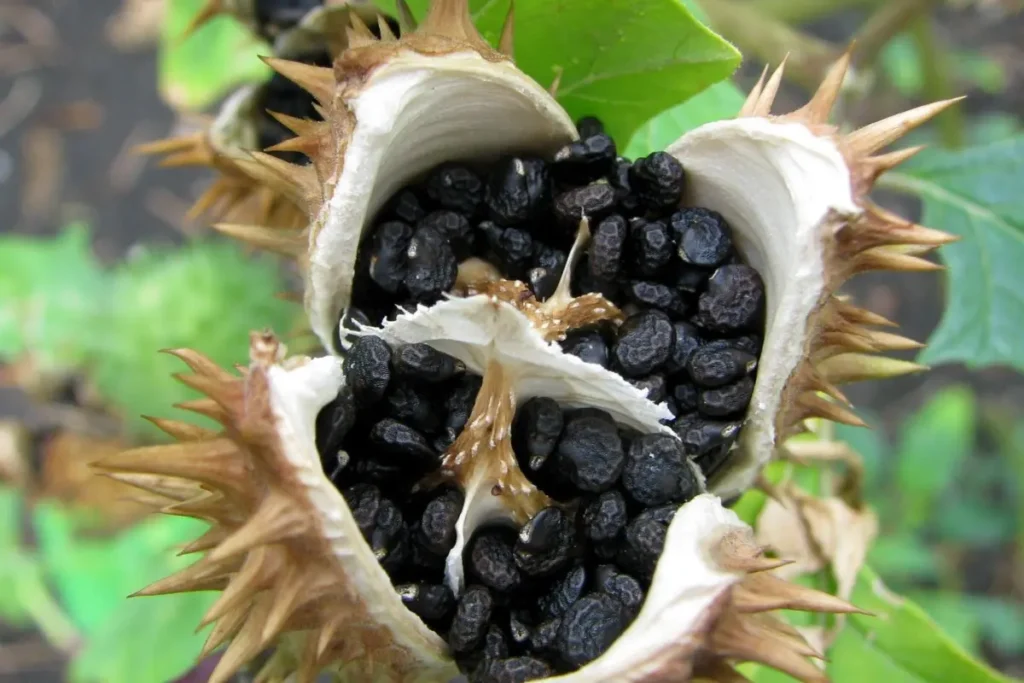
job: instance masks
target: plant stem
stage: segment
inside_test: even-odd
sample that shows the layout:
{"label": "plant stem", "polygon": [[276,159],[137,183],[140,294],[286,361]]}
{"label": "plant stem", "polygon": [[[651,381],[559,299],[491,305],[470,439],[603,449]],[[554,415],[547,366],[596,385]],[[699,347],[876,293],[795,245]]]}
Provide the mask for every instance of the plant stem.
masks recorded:
{"label": "plant stem", "polygon": [[884,4],[870,17],[854,36],[854,64],[863,69],[870,68],[877,59],[882,50],[893,38],[907,29],[909,25],[929,9],[931,5],[935,4],[935,0],[904,0],[900,2],[892,2]]}
{"label": "plant stem", "polygon": [[[927,100],[932,101],[947,99],[954,96],[951,74],[953,69],[949,57],[949,51],[940,46],[931,16],[921,15],[912,23],[911,32],[923,70],[923,92]],[[952,107],[937,116],[935,120],[942,145],[955,148],[963,145],[965,128],[962,108]]]}
{"label": "plant stem", "polygon": [[701,5],[704,9],[712,26],[728,40],[735,43],[744,54],[751,54],[767,64],[776,65],[788,56],[786,67],[786,75],[789,80],[809,90],[815,89],[823,78],[827,69],[837,56],[837,50],[830,43],[805,34],[761,11],[754,5],[733,0],[701,0]]}

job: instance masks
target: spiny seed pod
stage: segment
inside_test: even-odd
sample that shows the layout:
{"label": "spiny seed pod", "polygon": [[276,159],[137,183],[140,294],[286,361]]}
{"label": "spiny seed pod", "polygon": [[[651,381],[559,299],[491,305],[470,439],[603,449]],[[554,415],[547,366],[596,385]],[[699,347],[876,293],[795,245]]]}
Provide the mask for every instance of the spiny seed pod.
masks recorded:
{"label": "spiny seed pod", "polygon": [[785,117],[768,115],[782,72],[758,83],[737,119],[705,125],[643,160],[624,161],[594,118],[574,125],[547,91],[514,67],[511,13],[496,52],[474,30],[464,0],[435,0],[422,26],[399,37],[382,21],[376,36],[355,13],[332,69],[292,61],[268,60],[315,99],[322,120],[276,117],[299,136],[273,148],[309,158],[298,164],[257,152],[238,165],[250,184],[303,210],[305,222],[221,226],[244,240],[298,256],[305,273],[305,304],[312,329],[337,357],[287,359],[272,335],[253,336],[251,367],[236,377],[191,351],[176,352],[196,373],[181,379],[210,398],[187,406],[222,423],[223,435],[158,420],[181,444],[127,453],[104,464],[116,477],[147,489],[171,509],[216,523],[190,550],[208,552],[196,565],[146,591],[224,590],[206,620],[217,623],[207,649],[230,643],[213,679],[219,681],[269,645],[277,646],[265,676],[309,680],[322,668],[348,680],[446,681],[461,670],[476,680],[635,681],[735,679],[734,661],[757,660],[807,681],[825,680],[801,636],[765,611],[782,608],[843,612],[854,608],[831,597],[781,582],[765,571],[778,566],[750,542],[749,530],[719,502],[748,490],[778,445],[814,416],[857,424],[836,383],[915,372],[920,366],[869,355],[915,344],[872,328],[890,323],[834,295],[848,276],[871,269],[922,270],[934,267],[919,256],[952,238],[895,218],[865,197],[876,177],[913,153],[873,154],[950,103],[926,106],[842,136],[825,122],[848,65],[842,59],[807,106]]}

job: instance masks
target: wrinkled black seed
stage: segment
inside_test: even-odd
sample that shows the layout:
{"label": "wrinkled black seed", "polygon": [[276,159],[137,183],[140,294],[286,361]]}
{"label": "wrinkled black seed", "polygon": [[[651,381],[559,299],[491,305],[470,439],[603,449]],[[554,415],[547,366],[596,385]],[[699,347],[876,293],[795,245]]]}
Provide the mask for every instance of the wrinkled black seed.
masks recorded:
{"label": "wrinkled black seed", "polygon": [[725,417],[739,414],[745,411],[752,397],[754,382],[750,377],[744,377],[736,382],[712,389],[706,389],[700,392],[698,404],[698,409],[701,413],[710,417]]}
{"label": "wrinkled black seed", "polygon": [[552,248],[539,242],[534,242],[534,254],[531,268],[528,274],[529,283],[536,297],[541,300],[546,299],[552,295],[557,287],[566,263],[567,256],[564,251]]}
{"label": "wrinkled black seed", "polygon": [[669,230],[665,223],[661,221],[649,221],[642,218],[633,218],[630,223],[629,230],[628,245],[631,258],[631,271],[636,277],[643,278],[654,277],[660,274],[673,256],[674,247]]}
{"label": "wrinkled black seed", "polygon": [[575,125],[579,134],[580,138],[586,138],[604,133],[605,129],[603,124],[597,117],[591,116],[584,116],[577,120]]}
{"label": "wrinkled black seed", "polygon": [[577,226],[584,216],[592,223],[601,219],[611,211],[615,203],[615,191],[608,183],[595,183],[590,185],[570,190],[558,195],[554,201],[554,208],[556,216],[561,223],[571,228],[574,234]]}
{"label": "wrinkled black seed", "polygon": [[673,268],[672,279],[673,286],[683,294],[692,295],[698,294],[705,289],[710,273],[706,270],[684,264],[680,264]]}
{"label": "wrinkled black seed", "polygon": [[601,334],[595,331],[570,332],[561,343],[562,348],[565,352],[578,357],[583,361],[604,367],[608,367],[609,361],[609,352],[608,347]]}
{"label": "wrinkled black seed", "polygon": [[673,373],[685,370],[693,355],[704,342],[697,327],[687,322],[678,321],[673,323],[673,342],[666,368]]}
{"label": "wrinkled black seed", "polygon": [[539,604],[541,610],[546,618],[561,618],[573,604],[583,596],[587,582],[587,572],[583,565],[579,565],[569,570],[567,574],[553,584],[547,594],[540,597]]}
{"label": "wrinkled black seed", "polygon": [[407,466],[426,468],[437,463],[437,455],[430,447],[424,436],[414,429],[392,418],[386,418],[374,424],[370,431],[370,441],[382,453],[397,458],[402,458],[402,462]]}
{"label": "wrinkled black seed", "polygon": [[612,171],[609,175],[609,181],[615,191],[615,196],[618,210],[627,216],[634,216],[642,211],[642,203],[639,197],[633,192],[630,178],[632,166],[632,162],[621,157],[616,160]]}
{"label": "wrinkled black seed", "polygon": [[638,580],[628,574],[621,572],[613,565],[600,565],[595,572],[595,589],[616,599],[625,607],[630,619],[634,617],[641,607],[645,596],[643,588]]}
{"label": "wrinkled black seed", "polygon": [[743,264],[723,265],[715,271],[708,282],[707,290],[700,296],[698,304],[700,325],[716,332],[726,334],[746,331],[756,326],[763,314],[765,295],[763,281],[755,269]]}
{"label": "wrinkled black seed", "polygon": [[683,168],[677,160],[665,152],[657,152],[635,161],[632,167],[630,178],[633,191],[653,210],[662,211],[673,209],[679,204],[685,185],[685,176]]}
{"label": "wrinkled black seed", "polygon": [[408,549],[407,545],[408,531],[399,508],[395,503],[387,499],[381,499],[374,521],[374,527],[369,536],[370,546],[379,562],[389,572],[397,570],[407,557]]}
{"label": "wrinkled black seed", "polygon": [[514,548],[514,555],[516,563],[523,572],[533,577],[546,576],[560,569],[569,561],[575,538],[571,521],[562,510],[556,507],[549,507],[541,510],[521,529]]}
{"label": "wrinkled black seed", "polygon": [[407,584],[396,586],[395,589],[405,606],[411,611],[427,621],[440,621],[450,614],[455,605],[455,599],[450,589],[445,585],[420,583],[418,584]]}
{"label": "wrinkled black seed", "polygon": [[527,646],[531,653],[545,655],[553,654],[555,650],[558,631],[561,623],[561,619],[549,619],[542,622],[532,629]]}
{"label": "wrinkled black seed", "polygon": [[475,236],[472,225],[464,215],[450,210],[439,210],[426,215],[416,224],[416,228],[427,227],[435,230],[447,240],[458,258],[462,259],[469,256]]}
{"label": "wrinkled black seed", "polygon": [[489,627],[484,639],[483,652],[485,659],[501,659],[509,656],[509,645],[507,639],[498,626],[491,624]]}
{"label": "wrinkled black seed", "polygon": [[490,592],[483,586],[469,586],[458,601],[448,636],[449,646],[457,653],[465,653],[475,649],[482,643],[493,612],[494,602]]}
{"label": "wrinkled black seed", "polygon": [[648,310],[630,316],[620,327],[619,336],[612,349],[613,356],[623,375],[630,377],[640,377],[651,373],[668,359],[672,346],[674,333],[672,323],[664,312]]}
{"label": "wrinkled black seed", "polygon": [[397,219],[411,225],[415,224],[426,215],[426,211],[423,209],[419,199],[413,191],[408,189],[403,189],[394,196],[389,205],[388,212]]}
{"label": "wrinkled black seed", "polygon": [[697,417],[684,421],[678,420],[672,427],[680,437],[687,454],[693,457],[705,455],[716,449],[726,447],[732,444],[738,436],[741,424],[739,422],[713,421]]}
{"label": "wrinkled black seed", "polygon": [[682,382],[673,387],[672,396],[679,411],[686,413],[697,410],[699,395],[699,391],[694,384],[687,382]]}
{"label": "wrinkled black seed", "polygon": [[375,526],[375,520],[381,501],[381,494],[378,487],[368,484],[362,483],[350,486],[342,490],[342,495],[353,516],[355,521],[363,536],[368,539]]}
{"label": "wrinkled black seed", "polygon": [[457,276],[457,262],[454,252],[443,235],[435,229],[428,227],[417,227],[407,249],[408,267],[405,283],[406,288],[414,299],[428,303],[432,303],[453,286]]}
{"label": "wrinkled black seed", "polygon": [[391,378],[391,362],[392,351],[384,340],[376,336],[362,336],[353,343],[345,358],[344,371],[347,386],[351,386],[356,402],[363,405],[375,402],[383,398]]}
{"label": "wrinkled black seed", "polygon": [[611,171],[617,157],[616,145],[610,137],[603,133],[598,133],[570,143],[561,148],[554,154],[550,172],[559,180],[565,182],[585,183],[598,178]]}
{"label": "wrinkled black seed", "polygon": [[400,291],[407,273],[408,261],[407,251],[413,234],[412,228],[406,223],[399,221],[391,221],[378,225],[373,234],[372,247],[369,266],[369,276],[378,287],[391,294],[396,294]]}
{"label": "wrinkled black seed", "polygon": [[338,453],[342,448],[343,441],[354,425],[356,420],[356,407],[352,388],[346,385],[339,392],[335,399],[325,406],[317,416],[316,425],[317,444],[318,452],[324,457],[337,457]]}
{"label": "wrinkled black seed", "polygon": [[730,340],[733,347],[757,357],[761,352],[762,348],[762,340],[760,336],[755,334],[748,334]]}
{"label": "wrinkled black seed", "polygon": [[652,578],[658,559],[662,552],[668,528],[676,511],[676,504],[646,509],[626,525],[625,542],[619,553],[620,562],[646,579]]}
{"label": "wrinkled black seed", "polygon": [[513,425],[512,437],[516,454],[525,460],[531,470],[539,470],[554,450],[563,429],[564,421],[561,409],[553,399],[544,397],[538,397],[528,400],[519,411]]}
{"label": "wrinkled black seed", "polygon": [[577,488],[583,491],[600,492],[612,486],[621,473],[625,457],[618,431],[610,416],[596,409],[593,413],[575,414],[567,417],[565,426],[554,456],[558,471]]}
{"label": "wrinkled black seed", "polygon": [[482,384],[482,379],[479,375],[467,374],[459,378],[455,386],[445,398],[445,407],[448,414],[444,426],[457,432],[461,432],[469,418],[474,402]]}
{"label": "wrinkled black seed", "polygon": [[708,344],[694,352],[687,365],[687,372],[696,384],[704,388],[715,388],[735,381],[756,369],[757,358],[742,351],[728,347],[722,347]]}
{"label": "wrinkled black seed", "polygon": [[613,540],[624,528],[627,522],[627,512],[626,503],[621,493],[612,489],[601,494],[587,503],[583,509],[582,519],[584,535],[591,540],[600,542]]}
{"label": "wrinkled black seed", "polygon": [[629,379],[630,384],[646,393],[647,400],[657,403],[663,402],[667,394],[667,383],[664,375],[658,374],[653,374],[646,377],[637,379]]}
{"label": "wrinkled black seed", "polygon": [[484,187],[480,177],[473,171],[467,167],[456,164],[443,164],[432,171],[429,175],[426,182],[426,190],[428,197],[443,208],[458,212],[468,216],[473,216],[483,201]]}
{"label": "wrinkled black seed", "polygon": [[425,548],[438,555],[446,555],[454,545],[456,540],[456,524],[463,505],[463,496],[458,490],[447,490],[427,504],[420,521],[418,532],[418,540]]}
{"label": "wrinkled black seed", "polygon": [[528,232],[520,228],[510,227],[502,231],[497,242],[493,247],[495,253],[507,270],[518,274],[524,272],[529,265],[533,255],[534,245],[533,239]]}
{"label": "wrinkled black seed", "polygon": [[679,440],[668,434],[647,434],[634,439],[630,445],[622,475],[622,485],[633,500],[645,506],[654,506],[687,500],[697,493],[698,485],[687,461],[685,450]]}
{"label": "wrinkled black seed", "polygon": [[486,586],[500,592],[507,592],[516,588],[520,583],[522,578],[514,560],[512,550],[515,537],[503,529],[487,529],[476,533],[469,550],[468,566],[473,575]]}
{"label": "wrinkled black seed", "polygon": [[548,664],[538,659],[526,656],[520,656],[509,658],[485,661],[475,673],[471,683],[524,683],[549,676],[554,673]]}
{"label": "wrinkled black seed", "polygon": [[619,636],[627,625],[623,607],[616,599],[602,593],[595,593],[584,597],[576,602],[562,619],[558,635],[558,650],[562,659],[571,666],[580,667],[602,655]]}
{"label": "wrinkled black seed", "polygon": [[441,417],[435,397],[427,393],[422,389],[409,382],[396,382],[388,393],[386,399],[390,416],[403,423],[423,433],[434,433],[440,427]]}
{"label": "wrinkled black seed", "polygon": [[541,159],[530,157],[511,157],[500,160],[492,169],[488,178],[485,201],[492,219],[506,225],[513,225],[523,223],[537,217],[550,201],[550,181],[546,163]]}
{"label": "wrinkled black seed", "polygon": [[731,255],[733,247],[730,228],[721,215],[711,210],[700,208],[685,208],[672,215],[670,221],[676,236],[679,257],[685,262],[702,267],[714,267],[725,263]]}
{"label": "wrinkled black seed", "polygon": [[462,364],[453,357],[443,353],[424,343],[400,345],[394,352],[393,367],[396,374],[430,383],[438,383],[446,381],[464,369]]}
{"label": "wrinkled black seed", "polygon": [[644,308],[654,308],[675,316],[685,315],[687,310],[685,303],[679,295],[677,291],[667,285],[657,282],[641,280],[631,280],[626,287],[626,294],[633,302]]}
{"label": "wrinkled black seed", "polygon": [[588,266],[593,279],[609,281],[614,280],[620,273],[625,246],[629,231],[626,219],[619,215],[613,214],[599,222],[593,230],[589,250]]}

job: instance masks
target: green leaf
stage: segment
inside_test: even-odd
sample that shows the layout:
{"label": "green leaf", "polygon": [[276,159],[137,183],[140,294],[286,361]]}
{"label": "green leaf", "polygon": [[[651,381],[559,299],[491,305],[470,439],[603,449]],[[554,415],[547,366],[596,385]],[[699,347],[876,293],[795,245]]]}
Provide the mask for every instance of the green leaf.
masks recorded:
{"label": "green leaf", "polygon": [[918,537],[908,532],[894,535],[884,535],[877,538],[869,551],[868,560],[872,567],[889,580],[905,581],[938,579],[939,573],[940,559],[936,554],[934,548],[926,544]]}
{"label": "green leaf", "polygon": [[205,3],[205,0],[174,0],[167,3],[159,54],[159,90],[166,101],[174,108],[188,110],[199,110],[207,108],[233,88],[243,83],[263,81],[270,76],[270,70],[257,58],[261,54],[269,54],[270,48],[256,39],[246,28],[234,19],[224,16],[215,18],[186,40],[182,38],[187,27]]}
{"label": "green leaf", "polygon": [[248,362],[248,332],[269,327],[282,336],[290,332],[302,309],[275,296],[286,288],[275,261],[269,257],[248,255],[232,243],[198,242],[179,250],[157,250],[144,253],[120,267],[115,274],[113,294],[108,304],[111,318],[102,335],[93,335],[94,380],[104,396],[123,414],[131,431],[156,437],[159,432],[139,415],[166,415],[172,404],[198,396],[171,378],[171,374],[185,369],[179,360],[157,351],[169,348],[195,348],[222,365]]}
{"label": "green leaf", "polygon": [[946,490],[973,449],[976,415],[974,395],[968,387],[948,387],[935,396],[908,421],[903,430],[902,441],[897,457],[897,474],[903,510],[901,528],[906,531],[917,529],[929,520],[942,493]]}
{"label": "green leaf", "polygon": [[659,114],[639,128],[630,141],[623,154],[628,158],[635,159],[665,148],[685,133],[707,123],[728,118],[734,117],[744,102],[744,96],[731,81],[723,81],[713,85],[686,101]]}
{"label": "green leaf", "polygon": [[[628,141],[641,126],[659,112],[684,101],[730,75],[739,64],[740,54],[729,44],[698,22],[679,0],[607,0],[598,4],[590,0],[515,0],[516,56],[518,67],[546,87],[562,68],[557,98],[573,118],[594,114],[603,120],[610,134],[618,141]],[[493,44],[508,8],[508,0],[472,0],[470,4],[478,28]],[[409,2],[416,16],[423,16],[428,0]],[[380,6],[393,8],[393,1]]]}
{"label": "green leaf", "polygon": [[[920,681],[930,683],[949,681],[959,683],[1009,683],[1007,679],[983,663],[974,659],[950,637],[941,631],[937,624],[915,603],[890,592],[871,568],[866,566],[860,572],[850,601],[873,615],[851,615],[843,636],[854,642],[853,635],[859,635],[862,646],[848,654],[838,647],[828,651],[834,665],[839,661],[852,661],[849,665],[855,672],[858,658],[863,662],[863,675],[850,676],[834,674],[834,680]],[[881,669],[883,661],[892,668]],[[845,636],[846,631],[856,632]]]}
{"label": "green leaf", "polygon": [[970,597],[959,593],[932,591],[908,591],[906,597],[915,601],[943,630],[951,638],[967,651],[976,655],[979,651],[979,647],[982,630],[981,620],[976,611],[970,603]]}
{"label": "green leaf", "polygon": [[1002,363],[1024,370],[1024,336],[1019,333],[1024,324],[1024,295],[1019,285],[1019,264],[1024,262],[1024,195],[1019,191],[1024,178],[1024,135],[1014,138],[957,152],[930,149],[901,172],[888,174],[886,185],[920,195],[924,204],[923,224],[961,236],[961,241],[943,248],[941,253],[949,272],[948,307],[920,360],[925,363],[962,362],[972,369]]}
{"label": "green leaf", "polygon": [[0,355],[9,358],[30,350],[46,368],[64,368],[82,361],[85,330],[95,329],[96,316],[106,308],[108,282],[90,250],[88,229],[83,224],[72,224],[53,239],[43,239],[7,236],[0,240]]}

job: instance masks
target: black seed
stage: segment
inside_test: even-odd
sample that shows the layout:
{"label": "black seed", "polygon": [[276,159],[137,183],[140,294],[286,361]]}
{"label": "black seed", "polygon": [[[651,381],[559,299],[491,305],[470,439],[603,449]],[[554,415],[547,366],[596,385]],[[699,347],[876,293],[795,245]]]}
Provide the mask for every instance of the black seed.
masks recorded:
{"label": "black seed", "polygon": [[601,565],[595,571],[595,589],[614,598],[625,606],[629,619],[633,619],[639,611],[645,596],[641,584],[633,577],[620,571],[612,565]]}
{"label": "black seed", "polygon": [[733,246],[731,236],[731,230],[721,215],[716,212],[701,208],[685,208],[673,214],[670,220],[678,245],[678,255],[684,262],[703,267],[714,267],[725,263],[731,255]]}
{"label": "black seed", "polygon": [[546,655],[555,652],[557,636],[561,623],[561,619],[550,619],[540,623],[532,630],[528,644],[528,648],[532,653]]}
{"label": "black seed", "polygon": [[420,583],[400,585],[395,587],[405,607],[426,621],[440,621],[449,615],[455,605],[455,599],[450,589],[446,585]]}
{"label": "black seed", "polygon": [[514,548],[514,555],[516,563],[523,572],[534,577],[545,576],[557,571],[569,561],[575,540],[573,527],[571,522],[562,510],[556,507],[549,507],[541,510],[521,529]]}
{"label": "black seed", "polygon": [[609,175],[609,181],[615,190],[616,201],[619,209],[627,216],[633,216],[640,212],[642,208],[640,199],[632,190],[630,178],[632,166],[632,162],[620,157],[616,161],[612,171]]}
{"label": "black seed", "polygon": [[523,223],[535,218],[550,200],[550,182],[547,167],[543,160],[530,157],[523,158],[511,157],[499,161],[491,171],[488,180],[485,201],[492,219],[506,225],[513,225]]}
{"label": "black seed", "polygon": [[529,270],[528,277],[531,288],[538,299],[543,300],[551,296],[557,287],[566,263],[566,253],[538,242],[534,242],[533,268]]}
{"label": "black seed", "polygon": [[645,506],[656,506],[686,500],[693,497],[699,488],[680,441],[669,434],[647,434],[634,439],[630,446],[622,476],[622,485],[633,500]]}
{"label": "black seed", "polygon": [[370,442],[384,454],[404,459],[402,464],[409,466],[428,467],[436,464],[438,456],[430,447],[423,435],[414,429],[391,418],[386,418],[374,424],[370,431]]}
{"label": "black seed", "polygon": [[581,138],[586,138],[604,133],[605,129],[603,124],[597,117],[591,116],[584,116],[577,120],[575,125]]}
{"label": "black seed", "polygon": [[563,617],[569,608],[582,597],[587,583],[587,571],[582,565],[573,568],[563,577],[554,583],[549,592],[540,598],[539,605],[546,618],[558,618]]}
{"label": "black seed", "polygon": [[396,374],[430,383],[439,383],[449,380],[456,374],[464,369],[461,363],[451,356],[443,353],[424,343],[400,345],[395,351],[393,365]]}
{"label": "black seed", "polygon": [[662,283],[640,280],[632,280],[626,287],[626,293],[633,302],[644,308],[654,308],[676,316],[685,315],[687,311],[685,303],[674,289]]}
{"label": "black seed", "polygon": [[708,271],[677,262],[673,268],[672,281],[676,289],[682,293],[692,295],[698,294],[706,288],[707,281],[710,275]]}
{"label": "black seed", "polygon": [[510,658],[485,661],[475,673],[471,683],[522,683],[550,676],[554,673],[548,664],[540,660],[526,656],[521,656]]}
{"label": "black seed", "polygon": [[479,375],[467,374],[459,378],[456,385],[445,399],[445,407],[448,413],[445,423],[445,427],[459,433],[463,429],[471,413],[474,402],[482,384],[482,379]]}
{"label": "black seed", "polygon": [[437,555],[446,555],[454,545],[456,540],[456,525],[463,503],[463,496],[458,490],[447,490],[427,504],[420,521],[418,541],[427,549]]}
{"label": "black seed", "polygon": [[725,422],[705,420],[699,417],[683,421],[681,417],[673,427],[682,440],[683,446],[688,455],[695,457],[703,456],[718,448],[726,448],[732,444],[739,435],[740,427],[740,422]]}
{"label": "black seed", "polygon": [[554,154],[551,171],[557,179],[564,182],[585,183],[596,179],[611,171],[617,156],[616,145],[610,137],[603,133],[598,133],[567,144]]}
{"label": "black seed", "polygon": [[752,396],[755,381],[749,377],[745,377],[731,384],[712,389],[707,389],[700,392],[698,408],[701,413],[710,417],[725,417],[741,413],[747,408]]}
{"label": "black seed", "polygon": [[751,334],[730,339],[733,347],[755,356],[759,356],[762,349],[762,340],[759,335]]}
{"label": "black seed", "polygon": [[578,357],[583,361],[604,367],[608,367],[609,361],[609,349],[602,336],[596,331],[570,332],[561,343],[562,349],[567,353]]}
{"label": "black seed", "polygon": [[362,458],[355,461],[353,468],[354,475],[358,480],[378,485],[391,487],[399,485],[407,485],[410,472],[410,467],[394,462],[383,462],[370,458]]}
{"label": "black seed", "polygon": [[408,555],[408,530],[403,520],[401,512],[395,503],[387,499],[381,499],[374,521],[375,525],[368,538],[370,546],[381,565],[390,573],[398,569]]}
{"label": "black seed", "polygon": [[342,495],[351,512],[354,519],[364,538],[368,539],[376,524],[375,520],[381,501],[381,493],[377,487],[369,484],[356,484],[341,490]]}
{"label": "black seed", "polygon": [[458,601],[448,637],[449,644],[453,651],[460,653],[465,653],[476,649],[482,642],[492,615],[494,603],[491,593],[483,586],[470,586]]}
{"label": "black seed", "polygon": [[439,428],[441,419],[436,406],[436,400],[426,394],[418,387],[407,382],[401,382],[395,384],[388,393],[386,400],[389,410],[389,415],[399,421],[412,427],[420,432],[433,433]]}
{"label": "black seed", "polygon": [[619,554],[621,563],[635,571],[647,580],[652,577],[658,560],[662,552],[668,528],[676,511],[676,504],[646,509],[627,525],[625,533],[625,543]]}
{"label": "black seed", "polygon": [[631,271],[635,276],[643,278],[658,276],[673,257],[674,246],[667,226],[662,221],[648,221],[642,218],[635,218],[630,221],[629,237],[628,241],[631,258]]}
{"label": "black seed", "polygon": [[454,252],[442,234],[432,228],[422,227],[416,229],[407,249],[408,267],[405,286],[414,299],[428,303],[432,303],[453,286],[457,276],[457,262]]}
{"label": "black seed", "polygon": [[724,265],[717,269],[708,281],[708,289],[699,298],[699,322],[701,326],[719,333],[727,334],[751,329],[759,322],[763,314],[765,294],[763,281],[757,271],[750,267],[742,264]]}
{"label": "black seed", "polygon": [[673,322],[673,342],[666,368],[673,373],[684,370],[695,352],[702,346],[703,340],[697,328],[692,324],[685,322]]}
{"label": "black seed", "polygon": [[617,537],[627,523],[627,513],[626,504],[622,494],[617,491],[613,490],[604,492],[594,499],[587,503],[583,510],[582,518],[584,535],[591,540],[600,542],[605,541],[610,541]]}
{"label": "black seed", "polygon": [[710,344],[700,348],[693,353],[687,366],[687,372],[696,384],[704,388],[715,388],[735,381],[756,369],[757,360],[754,356],[730,347],[718,347]]}
{"label": "black seed", "polygon": [[660,403],[665,399],[667,386],[665,377],[660,374],[653,374],[644,378],[628,380],[633,386],[645,392],[647,399],[655,403]]}
{"label": "black seed", "polygon": [[417,229],[427,227],[435,230],[447,240],[451,246],[458,259],[464,259],[470,255],[475,235],[470,223],[464,215],[450,210],[440,210],[428,214],[416,224]]}
{"label": "black seed", "polygon": [[554,208],[556,216],[561,223],[571,228],[574,234],[576,228],[584,216],[592,223],[602,218],[610,212],[615,202],[615,190],[606,183],[595,183],[590,185],[570,190],[557,196],[554,201]]}
{"label": "black seed", "polygon": [[403,189],[391,200],[388,211],[397,219],[411,225],[415,224],[427,214],[413,190]]}
{"label": "black seed", "polygon": [[509,656],[509,646],[507,640],[499,627],[491,623],[485,636],[484,643],[483,652],[485,659],[501,659]]}
{"label": "black seed", "polygon": [[515,452],[528,463],[528,468],[535,471],[540,469],[557,445],[564,423],[562,411],[553,398],[537,397],[526,402],[520,410],[514,422],[512,435]]}
{"label": "black seed", "polygon": [[356,403],[364,405],[378,401],[384,396],[391,378],[391,369],[390,364],[392,353],[390,348],[384,340],[376,336],[361,336],[350,348],[344,362],[344,371],[347,386],[351,386]]}
{"label": "black seed", "polygon": [[521,583],[521,576],[513,558],[512,549],[515,537],[509,538],[509,533],[501,529],[488,529],[477,533],[473,539],[469,553],[468,564],[470,571],[485,585],[497,591],[507,592],[516,588]]}
{"label": "black seed", "polygon": [[621,634],[627,625],[623,607],[617,600],[600,592],[584,597],[574,604],[562,620],[558,635],[558,650],[562,659],[571,666],[580,667],[602,655]]}
{"label": "black seed", "polygon": [[381,224],[374,230],[369,268],[369,276],[378,287],[391,294],[397,294],[400,290],[407,273],[408,261],[407,251],[414,231],[408,224],[398,221],[390,221]]}
{"label": "black seed", "polygon": [[671,210],[679,204],[685,185],[685,173],[679,162],[666,152],[655,152],[648,156],[637,160],[632,166],[630,178],[633,190],[648,207],[656,211]]}
{"label": "black seed", "polygon": [[594,414],[574,414],[567,417],[565,426],[555,453],[555,463],[559,472],[577,488],[583,491],[598,492],[605,490],[613,485],[621,473],[625,457],[618,431],[609,415],[595,409]]}
{"label": "black seed", "polygon": [[696,386],[690,383],[685,382],[676,385],[673,389],[672,395],[679,412],[686,413],[697,410],[699,392]]}
{"label": "black seed", "polygon": [[456,164],[443,164],[430,173],[426,182],[426,191],[429,198],[445,209],[459,212],[466,216],[473,216],[481,204],[484,193],[483,184],[479,176],[467,167]]}
{"label": "black seed", "polygon": [[526,621],[528,617],[528,613],[518,611],[514,611],[510,614],[509,621],[509,633],[513,642],[520,646],[525,644],[529,639],[531,635],[531,630]]}
{"label": "black seed", "polygon": [[669,357],[673,342],[673,326],[667,315],[659,311],[648,310],[629,316],[619,329],[619,337],[613,347],[612,352],[618,367],[624,376],[637,377],[648,375],[665,362]]}
{"label": "black seed", "polygon": [[594,230],[589,248],[588,266],[592,277],[598,280],[612,281],[619,275],[628,231],[626,220],[622,216],[614,214],[599,222]]}
{"label": "black seed", "polygon": [[342,443],[356,422],[356,409],[353,392],[350,387],[346,385],[340,389],[337,397],[321,410],[317,417],[316,424],[317,448],[322,457],[334,458],[342,448]]}
{"label": "black seed", "polygon": [[529,233],[522,229],[513,227],[509,227],[502,231],[497,243],[493,247],[495,254],[507,270],[518,274],[524,272],[528,267],[533,255],[534,243]]}

